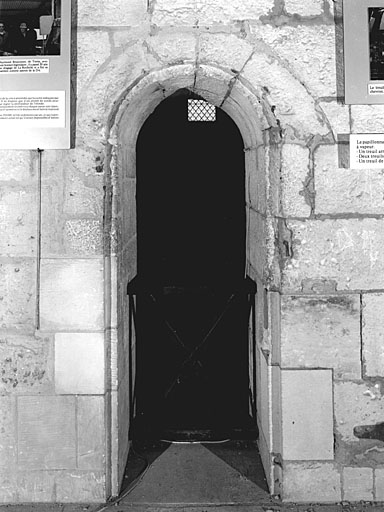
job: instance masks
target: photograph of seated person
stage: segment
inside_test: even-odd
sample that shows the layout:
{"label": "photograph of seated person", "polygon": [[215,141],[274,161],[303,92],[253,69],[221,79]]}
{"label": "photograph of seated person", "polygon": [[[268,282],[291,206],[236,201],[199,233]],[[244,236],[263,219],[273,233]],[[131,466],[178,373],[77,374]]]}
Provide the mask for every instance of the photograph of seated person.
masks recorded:
{"label": "photograph of seated person", "polygon": [[1,21],[0,22],[0,56],[3,55],[3,56],[12,55],[10,48],[10,37],[8,32],[5,27],[5,23]]}
{"label": "photograph of seated person", "polygon": [[13,36],[12,42],[12,46],[13,54],[17,56],[21,56],[36,55],[36,43],[37,37],[36,33],[34,29],[29,29],[27,22],[23,21],[19,25],[19,27]]}

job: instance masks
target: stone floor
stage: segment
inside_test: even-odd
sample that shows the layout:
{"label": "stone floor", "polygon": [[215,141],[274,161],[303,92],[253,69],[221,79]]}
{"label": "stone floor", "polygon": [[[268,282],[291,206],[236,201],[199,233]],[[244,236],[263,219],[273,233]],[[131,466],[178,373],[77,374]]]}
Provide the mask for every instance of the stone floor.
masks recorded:
{"label": "stone floor", "polygon": [[268,494],[266,483],[256,445],[251,442],[235,442],[219,444],[173,444],[163,443],[139,445],[131,452],[122,493],[119,499],[107,504],[41,504],[7,505],[0,506],[0,512],[345,512],[384,511],[384,504],[357,503],[323,504],[283,504]]}

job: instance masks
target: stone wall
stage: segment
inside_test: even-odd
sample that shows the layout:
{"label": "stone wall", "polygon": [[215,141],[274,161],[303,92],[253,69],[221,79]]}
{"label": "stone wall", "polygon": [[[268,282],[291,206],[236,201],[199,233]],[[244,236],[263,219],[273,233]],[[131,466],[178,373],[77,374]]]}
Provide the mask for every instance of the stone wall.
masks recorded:
{"label": "stone wall", "polygon": [[382,306],[384,294],[382,171],[355,171],[348,168],[348,133],[383,132],[383,106],[344,106],[341,0],[109,0],[73,0],[76,108],[75,147],[68,151],[0,151],[0,283],[0,353],[2,375],[0,385],[0,501],[100,501],[118,492],[128,448],[127,308],[126,282],[135,275],[135,141],[141,125],[161,99],[182,87],[189,87],[231,115],[243,135],[246,153],[248,236],[248,272],[258,283],[257,359],[260,448],[271,490],[287,501],[383,500],[383,439],[377,424],[382,422],[383,358]]}

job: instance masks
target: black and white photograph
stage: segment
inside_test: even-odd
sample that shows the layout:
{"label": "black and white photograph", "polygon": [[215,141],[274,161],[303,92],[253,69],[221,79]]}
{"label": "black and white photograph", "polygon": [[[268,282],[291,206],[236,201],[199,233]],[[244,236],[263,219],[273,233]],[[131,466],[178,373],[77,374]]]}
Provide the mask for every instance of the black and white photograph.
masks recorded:
{"label": "black and white photograph", "polygon": [[0,0],[0,57],[9,57],[59,55],[61,49],[60,40],[61,18],[61,0]]}
{"label": "black and white photograph", "polygon": [[375,3],[370,0],[352,1],[348,0],[343,2],[343,48],[339,48],[343,50],[345,97],[346,104],[384,104],[384,0],[379,0]]}
{"label": "black and white photograph", "polygon": [[369,39],[370,61],[370,80],[384,80],[384,16],[383,18],[384,8],[377,8],[371,7],[368,9],[369,29]]}

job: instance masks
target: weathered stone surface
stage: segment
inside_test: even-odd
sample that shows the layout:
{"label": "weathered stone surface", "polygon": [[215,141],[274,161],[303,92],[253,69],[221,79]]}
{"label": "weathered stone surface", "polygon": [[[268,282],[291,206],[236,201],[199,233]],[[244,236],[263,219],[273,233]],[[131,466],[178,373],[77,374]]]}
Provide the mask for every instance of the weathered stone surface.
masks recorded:
{"label": "weathered stone surface", "polygon": [[357,501],[361,500],[368,501],[373,501],[373,469],[365,467],[366,468],[346,467],[343,470],[343,495],[344,500],[353,501]]}
{"label": "weathered stone surface", "polygon": [[384,288],[384,232],[382,219],[367,218],[363,219],[318,220],[305,222],[287,221],[287,227],[292,232],[293,250],[293,257],[283,270],[283,286],[285,290],[301,290],[307,279],[318,279],[337,282],[337,291],[359,289],[377,289]]}
{"label": "weathered stone surface", "polygon": [[342,441],[349,443],[361,443],[354,435],[353,430],[355,426],[370,424],[374,424],[383,421],[383,417],[382,413],[384,405],[384,399],[382,395],[381,387],[379,383],[335,382],[334,393],[336,429],[339,434]]}
{"label": "weathered stone surface", "polygon": [[145,21],[146,17],[147,4],[146,0],[130,0],[127,2],[124,0],[109,0],[108,5],[104,2],[95,2],[91,0],[83,0],[79,5],[78,22],[80,26],[139,26]]}
{"label": "weathered stone surface", "polygon": [[0,181],[10,180],[23,181],[31,179],[35,175],[37,167],[36,162],[37,152],[9,150],[0,150]]}
{"label": "weathered stone surface", "polygon": [[161,32],[145,40],[155,57],[168,64],[192,61],[196,61],[196,36],[190,33],[184,33],[182,38],[179,33],[165,32]]}
{"label": "weathered stone surface", "polygon": [[204,25],[227,24],[233,21],[252,19],[255,20],[268,13],[273,7],[273,0],[261,0],[256,3],[251,0],[225,2],[225,0],[213,0],[208,3],[203,0],[197,0],[193,3],[185,0],[178,0],[171,2],[171,0],[158,0],[154,5],[151,22],[157,25],[168,25],[172,26],[177,25]]}
{"label": "weathered stone surface", "polygon": [[281,207],[283,216],[304,217],[308,217],[311,212],[311,190],[311,182],[309,181],[309,150],[301,146],[292,144],[285,144],[282,148],[281,179]]}
{"label": "weathered stone surface", "polygon": [[17,437],[16,439],[17,432],[16,409],[16,398],[10,397],[0,396],[0,482],[1,480],[2,469],[7,470],[10,472],[14,471],[17,460]]}
{"label": "weathered stone surface", "polygon": [[105,501],[105,478],[102,472],[81,471],[77,470],[67,471],[62,471],[36,470],[34,471],[20,471],[17,475],[17,485],[14,486],[17,490],[17,501],[22,503],[67,502],[101,502]]}
{"label": "weathered stone surface", "polygon": [[[88,167],[88,172],[94,174],[94,176],[85,176],[84,179],[78,176],[76,172],[72,173],[67,173],[66,177],[65,198],[64,206],[63,210],[65,214],[74,217],[90,217],[101,220],[103,215],[103,198],[104,194],[103,187],[103,183],[104,177],[102,173],[95,175],[95,172],[100,161],[94,153],[90,152],[87,156],[78,154],[72,158],[72,162],[78,167],[82,165],[82,161],[84,156],[84,165],[83,171],[87,170],[85,166]],[[90,164],[94,167],[89,168]]]}
{"label": "weathered stone surface", "polygon": [[362,311],[363,315],[362,329],[363,349],[363,366],[365,376],[372,377],[384,377],[384,331],[382,319],[382,315],[384,310],[384,294],[378,293],[363,295]]}
{"label": "weathered stone surface", "polygon": [[267,236],[267,231],[266,220],[263,216],[252,210],[249,210],[249,230],[250,234],[249,243],[249,262],[255,269],[260,277],[264,274],[266,264],[265,243]]}
{"label": "weathered stone surface", "polygon": [[48,259],[41,262],[41,299],[40,303],[41,313],[41,329],[46,330],[58,329],[62,331],[80,329],[97,330],[103,326],[103,261],[98,259],[83,260],[79,259]]}
{"label": "weathered stone surface", "polygon": [[247,41],[234,34],[203,34],[199,40],[199,55],[198,53],[199,62],[206,63],[216,63],[220,66],[239,71],[242,69],[245,63],[252,54],[253,48]]}
{"label": "weathered stone surface", "polygon": [[384,501],[384,469],[382,468],[378,468],[374,471],[375,493],[374,495],[375,501]]}
{"label": "weathered stone surface", "polygon": [[33,259],[16,259],[10,260],[0,261],[0,328],[30,326],[34,325],[35,317],[35,284],[36,264]]}
{"label": "weathered stone surface", "polygon": [[245,66],[241,74],[246,80],[252,83],[254,87],[259,87],[263,88],[270,103],[276,107],[275,114],[280,121],[283,128],[290,127],[294,130],[296,138],[305,140],[309,138],[314,134],[324,135],[329,132],[329,128],[323,119],[316,110],[313,99],[299,80],[285,67],[283,67],[278,59],[272,56],[258,52],[254,54],[252,58]]}
{"label": "weathered stone surface", "polygon": [[56,393],[77,394],[102,394],[104,391],[104,337],[102,333],[57,333],[55,336],[55,387]]}
{"label": "weathered stone surface", "polygon": [[33,256],[36,250],[37,230],[37,203],[36,192],[27,188],[1,187],[0,190],[0,254],[3,256]]}
{"label": "weathered stone surface", "polygon": [[326,101],[322,102],[319,102],[319,107],[321,108],[325,115],[329,125],[331,128],[336,141],[339,134],[346,134],[350,133],[350,119],[349,106],[347,105],[341,104],[336,101]]}
{"label": "weathered stone surface", "polygon": [[[267,25],[254,27],[252,31],[257,38],[265,41],[279,58],[286,62],[293,76],[301,82],[308,91],[316,96],[329,96],[333,97],[337,96],[335,65],[335,29],[333,25],[309,25],[301,24],[297,26],[282,26],[277,28]],[[301,2],[301,6],[306,6],[308,2]]]}
{"label": "weathered stone surface", "polygon": [[8,504],[9,503],[15,503],[18,499],[18,493],[15,470],[11,467],[8,467],[0,470],[0,503]]}
{"label": "weathered stone surface", "polygon": [[85,396],[83,397],[78,397],[78,412],[77,418],[78,424],[77,428],[78,432],[78,469],[101,470],[104,468],[105,447],[104,414],[104,397],[99,397]]}
{"label": "weathered stone surface", "polygon": [[315,213],[320,214],[341,214],[345,213],[368,214],[384,214],[384,209],[383,197],[384,191],[383,174],[383,170],[375,170],[371,169],[367,170],[347,169],[339,167],[339,155],[337,146],[325,145],[316,149],[315,154],[314,166],[315,172],[315,188],[316,192],[315,203]]}
{"label": "weathered stone surface", "polygon": [[97,220],[84,219],[78,220],[69,220],[65,222],[65,241],[67,252],[79,256],[89,256],[103,253],[103,227],[101,222]]}
{"label": "weathered stone surface", "polygon": [[285,8],[289,14],[297,14],[301,16],[313,16],[321,14],[323,11],[323,6],[324,2],[321,0],[308,0],[304,3],[300,0],[285,0]]}
{"label": "weathered stone surface", "polygon": [[17,473],[17,486],[18,502],[24,503],[35,502],[35,503],[54,502],[56,498],[55,480],[56,472],[48,471],[38,471],[21,471]]}
{"label": "weathered stone surface", "polygon": [[256,2],[252,0],[233,0],[230,2],[223,0],[211,0],[207,2],[204,0],[196,0],[197,19],[200,25],[204,25],[222,23],[224,24],[232,21],[249,20],[257,20],[262,16],[268,14],[274,5],[273,0],[259,0]]}
{"label": "weathered stone surface", "polygon": [[81,502],[79,503],[97,502],[101,503],[105,501],[107,497],[105,491],[105,473],[102,471],[81,471],[74,471],[58,472],[58,473],[55,479],[56,491],[56,501],[66,503]]}
{"label": "weathered stone surface", "polygon": [[49,392],[53,387],[52,381],[53,369],[53,345],[51,339],[47,337],[7,334],[0,334],[0,360],[1,364],[0,377],[0,394],[15,393],[32,393],[37,394]]}
{"label": "weathered stone surface", "polygon": [[334,456],[333,449],[333,405],[332,370],[282,370],[281,374],[282,404],[282,440],[283,446],[282,455],[284,460],[332,460]]}
{"label": "weathered stone surface", "polygon": [[283,501],[292,502],[339,502],[341,499],[341,483],[340,474],[332,463],[310,462],[305,463],[287,463],[284,468],[283,475]]}
{"label": "weathered stone surface", "polygon": [[[79,30],[78,35],[78,50],[77,57],[78,61],[77,72],[77,79],[76,79],[78,94],[81,95],[83,90],[86,90],[87,84],[97,72],[98,68],[105,62],[110,55],[111,51],[111,46],[108,32],[104,30],[84,31]],[[94,6],[94,2],[89,3]],[[94,7],[91,11],[95,12]],[[109,12],[114,12],[109,9],[108,9]]]}
{"label": "weathered stone surface", "polygon": [[67,396],[41,396],[39,397],[18,397],[18,463],[26,468],[33,469],[69,469],[76,468],[76,440],[75,417],[75,398]]}
{"label": "weathered stone surface", "polygon": [[334,368],[334,378],[341,379],[361,379],[360,340],[360,295],[348,295],[318,296],[314,295],[309,297],[297,296],[281,296],[282,307],[281,318],[281,363],[282,367],[325,368]]}
{"label": "weathered stone surface", "polygon": [[384,133],[384,105],[351,105],[351,129],[352,133]]}

